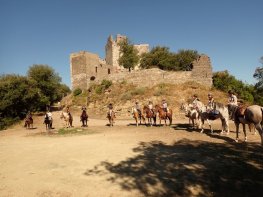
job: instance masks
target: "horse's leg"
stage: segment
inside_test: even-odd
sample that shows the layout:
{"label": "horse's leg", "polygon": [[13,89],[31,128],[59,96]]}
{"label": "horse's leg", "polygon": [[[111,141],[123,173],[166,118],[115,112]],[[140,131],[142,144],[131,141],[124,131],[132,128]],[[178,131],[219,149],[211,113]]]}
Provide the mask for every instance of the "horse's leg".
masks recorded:
{"label": "horse's leg", "polygon": [[259,123],[255,125],[255,127],[258,131],[261,137],[261,144],[263,147],[263,130],[261,124],[262,123]]}
{"label": "horse's leg", "polygon": [[248,124],[249,130],[251,133],[253,129],[254,135],[258,134],[256,132],[256,130],[254,124],[250,124],[252,123]]}
{"label": "horse's leg", "polygon": [[242,123],[243,129],[243,131],[245,139],[244,141],[247,142],[247,138],[245,125],[246,124]]}
{"label": "horse's leg", "polygon": [[[211,122],[208,118],[207,120],[210,130],[210,132],[213,133],[213,130]],[[221,133],[222,133],[222,132],[221,131]]]}
{"label": "horse's leg", "polygon": [[200,134],[201,133],[203,133],[204,129],[203,127],[204,123],[204,119],[202,117],[201,119],[199,127],[201,128]]}
{"label": "horse's leg", "polygon": [[229,120],[227,119],[225,119],[225,125],[226,129],[225,129],[227,132],[227,136],[230,132],[229,123]]}
{"label": "horse's leg", "polygon": [[172,115],[169,119],[170,123],[169,121],[169,126],[173,125],[172,124]]}
{"label": "horse's leg", "polygon": [[239,138],[238,133],[239,135],[239,122],[235,122],[236,130],[236,140],[234,141],[238,142]]}

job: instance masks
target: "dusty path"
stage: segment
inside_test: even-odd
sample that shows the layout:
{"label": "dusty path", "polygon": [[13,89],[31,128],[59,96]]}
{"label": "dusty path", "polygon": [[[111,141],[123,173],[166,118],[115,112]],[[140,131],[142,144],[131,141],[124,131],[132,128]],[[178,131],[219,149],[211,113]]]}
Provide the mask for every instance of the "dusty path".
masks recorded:
{"label": "dusty path", "polygon": [[[0,132],[0,196],[49,196],[154,196],[196,196],[200,195],[215,196],[221,195],[224,189],[230,189],[234,195],[242,192],[242,182],[236,183],[235,177],[240,175],[247,180],[246,185],[248,190],[258,186],[263,186],[262,159],[262,151],[259,155],[255,150],[261,150],[259,145],[260,141],[259,135],[248,134],[248,144],[240,143],[236,145],[233,141],[235,135],[232,131],[229,136],[221,136],[216,133],[212,135],[208,132],[203,134],[187,129],[187,120],[175,120],[175,124],[171,127],[149,127],[141,126],[137,128],[133,125],[127,126],[134,120],[116,120],[116,126],[111,128],[106,126],[107,120],[91,119],[88,123],[88,133],[81,135],[60,136],[54,135],[41,135],[46,131],[42,121],[42,117],[37,117],[35,123],[36,129],[27,130],[18,125],[11,129]],[[54,115],[55,120],[54,131],[63,126],[63,122],[59,120],[59,115],[57,111]],[[79,117],[74,117],[74,127],[80,127]],[[210,183],[216,180],[222,189],[214,188]],[[240,162],[247,172],[234,167]],[[218,172],[210,171],[217,168],[222,176],[218,179]],[[219,122],[215,122],[214,128],[219,130]],[[231,131],[235,130],[231,122]],[[212,180],[206,177],[210,173]],[[257,193],[255,189],[250,196]],[[229,168],[234,174],[228,173]],[[239,138],[243,139],[243,133]],[[253,178],[253,184],[249,182]],[[228,170],[224,172],[226,166]],[[238,170],[235,175],[235,169]]]}

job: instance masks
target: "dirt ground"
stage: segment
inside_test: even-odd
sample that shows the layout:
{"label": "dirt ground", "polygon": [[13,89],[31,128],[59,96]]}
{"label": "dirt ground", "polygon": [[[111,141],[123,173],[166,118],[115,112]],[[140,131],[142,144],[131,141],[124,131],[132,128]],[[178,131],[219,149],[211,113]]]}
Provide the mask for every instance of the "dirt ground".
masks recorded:
{"label": "dirt ground", "polygon": [[[54,122],[51,134],[47,134],[43,123],[43,117],[34,117],[34,129],[24,129],[21,124],[0,132],[0,196],[24,196],[28,197],[33,196],[48,197],[59,196],[63,197],[80,196],[104,196],[108,197],[123,196],[220,196],[262,196],[263,178],[263,157],[259,134],[248,133],[248,142],[244,143],[244,134],[240,133],[240,143],[234,142],[235,136],[233,123],[231,122],[231,131],[229,135],[219,135],[220,121],[214,121],[213,127],[216,131],[212,134],[207,130],[202,134],[189,128],[187,119],[175,119],[172,126],[149,127],[142,125],[137,128],[132,120],[116,120],[115,127],[107,127],[107,119],[89,119],[86,133],[71,135],[56,135],[56,131],[63,126],[63,122],[59,118],[59,112],[53,112]],[[75,128],[80,128],[79,117],[75,116],[73,124]]]}

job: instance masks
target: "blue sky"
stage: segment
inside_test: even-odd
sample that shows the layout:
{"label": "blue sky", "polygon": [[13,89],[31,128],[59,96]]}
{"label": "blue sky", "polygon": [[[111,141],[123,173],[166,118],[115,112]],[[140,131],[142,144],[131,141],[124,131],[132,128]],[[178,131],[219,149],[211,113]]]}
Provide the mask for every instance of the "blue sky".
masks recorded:
{"label": "blue sky", "polygon": [[25,75],[29,67],[35,64],[46,64],[54,68],[62,78],[63,82],[70,86],[70,74],[69,57],[70,53],[83,50],[99,54],[102,59],[105,55],[105,45],[109,35],[124,34],[135,44],[147,43],[152,47],[159,45],[169,47],[171,51],[176,52],[180,49],[192,49],[210,56],[214,72],[227,70],[238,79],[251,84],[255,83],[253,76],[256,67],[261,66],[259,60],[263,55],[263,0],[150,0],[52,0],[0,0],[0,74],[6,74],[13,73]]}

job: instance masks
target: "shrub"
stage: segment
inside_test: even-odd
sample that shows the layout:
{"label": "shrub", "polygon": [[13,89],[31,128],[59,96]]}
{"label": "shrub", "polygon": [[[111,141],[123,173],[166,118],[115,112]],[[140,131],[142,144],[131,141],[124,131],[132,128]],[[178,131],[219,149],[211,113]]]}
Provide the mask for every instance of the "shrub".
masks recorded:
{"label": "shrub", "polygon": [[73,91],[73,95],[76,96],[80,95],[82,92],[83,91],[79,88],[78,88]]}
{"label": "shrub", "polygon": [[101,83],[102,86],[106,89],[108,89],[112,84],[113,83],[109,80],[105,80],[105,78]]}
{"label": "shrub", "polygon": [[126,92],[122,95],[121,100],[131,100],[132,99],[132,95],[130,91]]}
{"label": "shrub", "polygon": [[13,118],[7,117],[5,118],[0,118],[0,130],[6,129],[9,125],[10,126],[15,123],[19,121],[20,120],[19,117]]}
{"label": "shrub", "polygon": [[145,92],[146,88],[142,87],[138,88],[137,88],[132,91],[131,94],[131,95],[135,96],[133,95],[143,95]]}

